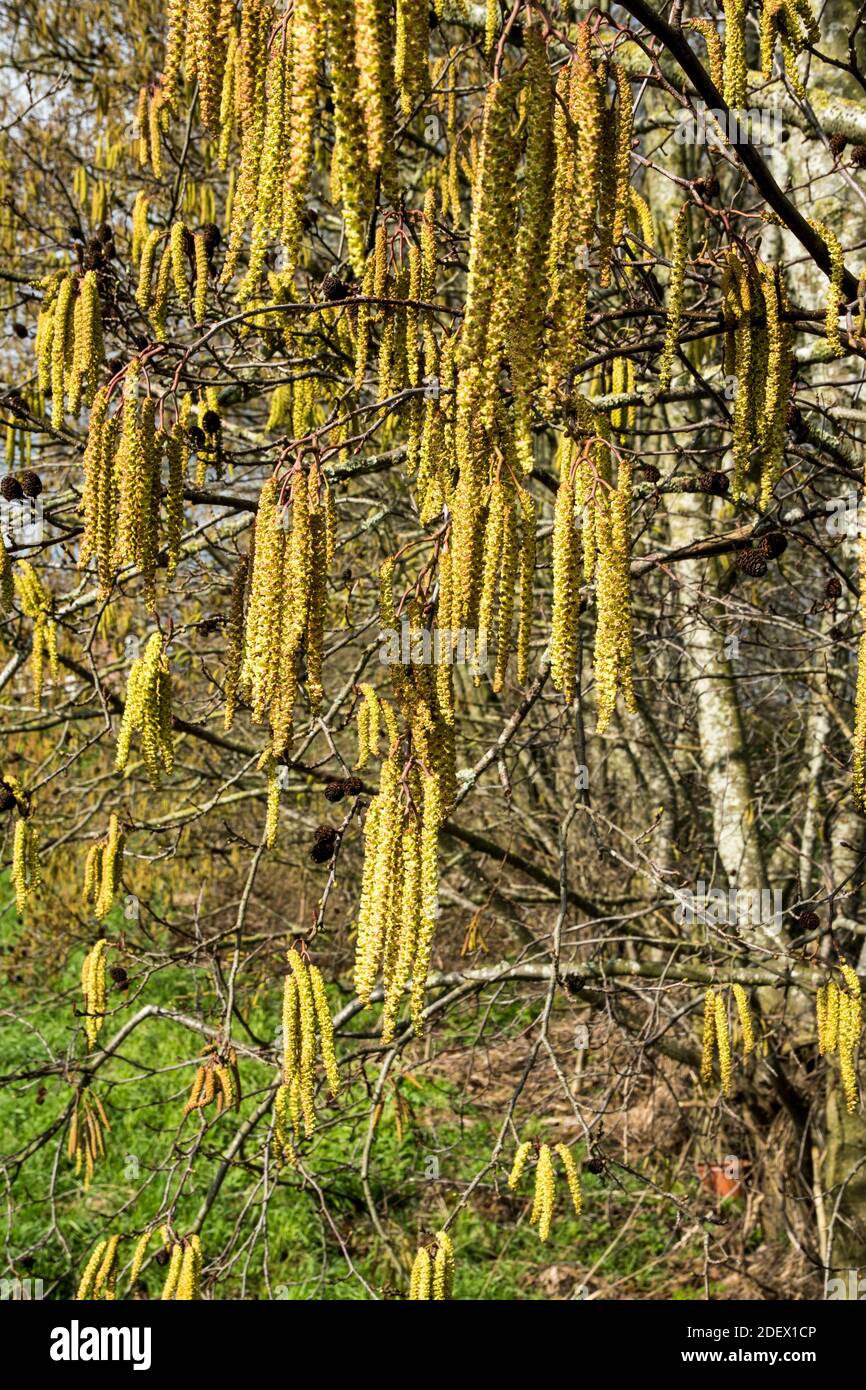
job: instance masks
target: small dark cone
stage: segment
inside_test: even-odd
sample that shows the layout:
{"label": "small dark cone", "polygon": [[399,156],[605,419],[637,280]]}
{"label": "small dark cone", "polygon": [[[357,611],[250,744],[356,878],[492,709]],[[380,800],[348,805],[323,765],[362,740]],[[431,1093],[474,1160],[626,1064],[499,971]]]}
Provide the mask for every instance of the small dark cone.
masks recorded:
{"label": "small dark cone", "polygon": [[654,464],[642,464],[642,470],[644,475],[649,482],[655,483],[659,481],[661,476],[660,471]]}
{"label": "small dark cone", "polygon": [[16,799],[14,794],[10,787],[4,783],[0,783],[0,812],[6,812],[15,808],[16,804]]}
{"label": "small dark cone", "polygon": [[111,968],[110,973],[110,977],[118,989],[125,990],[129,987],[129,981],[127,973],[124,967],[116,966]]}
{"label": "small dark cone", "polygon": [[109,223],[103,221],[96,230],[96,236],[100,242],[104,244],[113,240],[113,229]]}
{"label": "small dark cone", "polygon": [[341,780],[330,781],[325,787],[324,794],[328,802],[339,802],[345,794],[345,783]]}
{"label": "small dark cone", "polygon": [[162,1267],[168,1264],[170,1256],[168,1251],[163,1248],[156,1252],[155,1256],[155,1260],[158,1265]]}
{"label": "small dark cone", "polygon": [[331,302],[338,302],[347,298],[348,288],[344,280],[329,271],[321,281],[321,291],[325,300]]}
{"label": "small dark cone", "polygon": [[850,159],[853,164],[857,167],[866,167],[866,145],[854,145],[851,149]]}
{"label": "small dark cone", "polygon": [[88,240],[85,245],[82,263],[85,271],[101,269],[104,263],[104,247],[98,238],[94,237]]}
{"label": "small dark cone", "polygon": [[20,339],[26,339],[28,335],[28,330],[26,325],[17,321],[12,323],[12,330],[16,337]]}
{"label": "small dark cone", "polygon": [[196,425],[188,426],[187,432],[191,448],[196,451],[200,450],[206,445],[206,437],[204,431]]}
{"label": "small dark cone", "polygon": [[747,576],[756,578],[767,574],[767,565],[766,561],[759,551],[755,549],[749,548],[738,551],[736,557],[736,565],[740,572]]}
{"label": "small dark cone", "polygon": [[586,1161],[584,1167],[587,1172],[598,1175],[604,1171],[604,1164],[602,1159],[596,1157]]}
{"label": "small dark cone", "polygon": [[43,490],[43,485],[40,477],[34,470],[27,470],[20,475],[20,483],[22,492],[25,497],[34,498],[40,496]]}
{"label": "small dark cone", "polygon": [[816,931],[820,926],[820,919],[817,913],[808,909],[799,913],[797,920],[797,924],[800,930],[805,933]]}
{"label": "small dark cone", "polygon": [[726,474],[719,470],[711,470],[702,473],[698,476],[697,483],[701,491],[711,495],[722,496],[727,494],[729,487],[729,480]]}
{"label": "small dark cone", "polygon": [[842,583],[838,576],[833,575],[828,581],[826,587],[826,595],[828,599],[835,600],[842,596]]}
{"label": "small dark cone", "polygon": [[208,257],[212,256],[213,252],[219,245],[222,239],[222,235],[218,226],[213,223],[206,223],[201,226],[200,230]]}
{"label": "small dark cone", "polygon": [[834,159],[838,159],[845,149],[847,145],[847,139],[842,133],[835,133],[829,137],[829,144],[830,150],[834,157]]}
{"label": "small dark cone", "polygon": [[363,783],[362,779],[356,776],[349,776],[345,781],[344,785],[346,795],[352,797],[357,797],[363,790]]}
{"label": "small dark cone", "polygon": [[333,857],[334,847],[333,841],[323,840],[315,843],[310,851],[310,858],[314,863],[321,864],[327,863]]}
{"label": "small dark cone", "polygon": [[766,559],[778,559],[787,548],[788,544],[787,538],[780,532],[770,532],[759,539],[756,548]]}
{"label": "small dark cone", "polygon": [[0,482],[0,495],[7,501],[20,500],[24,494],[21,485],[18,479],[11,475],[6,475]]}
{"label": "small dark cone", "polygon": [[220,429],[221,423],[219,414],[212,410],[206,410],[203,414],[201,420],[201,426],[206,435],[214,435],[218,433]]}

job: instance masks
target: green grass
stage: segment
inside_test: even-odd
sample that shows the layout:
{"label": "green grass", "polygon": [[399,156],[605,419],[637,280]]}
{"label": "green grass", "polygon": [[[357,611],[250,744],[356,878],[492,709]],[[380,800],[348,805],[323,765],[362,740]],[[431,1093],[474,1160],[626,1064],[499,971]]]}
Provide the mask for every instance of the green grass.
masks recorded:
{"label": "green grass", "polygon": [[[397,1264],[373,1229],[358,1171],[368,1121],[369,1098],[356,1070],[340,1105],[320,1110],[320,1131],[302,1152],[354,1265],[354,1274],[313,1190],[290,1168],[268,1174],[273,1190],[267,1206],[267,1243],[261,1225],[250,1250],[250,1237],[262,1220],[261,1149],[267,1121],[257,1127],[219,1191],[201,1232],[206,1261],[216,1272],[213,1295],[220,1298],[363,1299],[369,1296],[357,1274],[381,1297],[404,1293],[408,1266],[420,1239],[433,1234],[489,1157],[499,1122],[449,1081],[407,1064],[410,1076],[396,1074],[376,1129],[369,1184]],[[66,1127],[10,1174],[14,1219],[8,1248],[19,1273],[42,1279],[49,1297],[72,1297],[83,1265],[97,1240],[110,1231],[139,1232],[164,1210],[166,1192],[175,1193],[200,1121],[196,1114],[180,1122],[192,1076],[197,1047],[195,1034],[167,1020],[148,1019],[133,1032],[95,1082],[109,1112],[108,1152],[87,1192],[65,1158]],[[571,1295],[598,1260],[602,1261],[590,1283],[624,1280],[621,1297],[650,1297],[665,1268],[664,1256],[674,1213],[648,1200],[612,1251],[605,1253],[642,1188],[633,1178],[620,1187],[603,1177],[584,1175],[584,1213],[579,1221],[571,1213],[563,1180],[550,1240],[543,1247],[528,1220],[532,1180],[528,1172],[517,1197],[508,1194],[502,1169],[497,1190],[489,1173],[451,1229],[457,1250],[456,1297],[472,1300],[544,1299]],[[56,978],[27,988],[4,978],[0,984],[0,1006],[23,1017],[0,1017],[0,1066],[4,1075],[36,1066],[47,1054],[68,1055],[83,948],[58,963]],[[67,1078],[51,1076],[42,1103],[37,1105],[37,1081],[22,1081],[0,1087],[0,1124],[5,1152],[20,1149],[63,1113],[72,1095]],[[190,1229],[238,1122],[233,1114],[211,1121],[173,1217],[178,1233]],[[218,1001],[191,986],[207,987],[206,975],[170,967],[152,976],[140,998],[106,1021],[99,1042],[107,1040],[132,1010],[147,1002],[186,1011]],[[254,1034],[272,1040],[279,1024],[280,990],[276,986],[242,1002]],[[273,1076],[273,1067],[241,1057],[244,1118],[254,1109]],[[151,1260],[139,1285],[148,1297],[158,1297],[164,1272]],[[2,917],[0,940],[7,949],[23,929],[8,910]],[[56,1221],[70,1254],[53,1228],[48,1193],[55,1164]],[[505,1004],[495,1022],[514,1026],[520,1010]],[[677,1291],[679,1298],[703,1297],[698,1285]],[[77,1064],[85,1062],[83,1037],[78,1033]],[[18,1263],[27,1251],[35,1256],[29,1271]],[[121,1246],[124,1264],[131,1254],[133,1239]],[[112,1007],[124,999],[113,991]]]}

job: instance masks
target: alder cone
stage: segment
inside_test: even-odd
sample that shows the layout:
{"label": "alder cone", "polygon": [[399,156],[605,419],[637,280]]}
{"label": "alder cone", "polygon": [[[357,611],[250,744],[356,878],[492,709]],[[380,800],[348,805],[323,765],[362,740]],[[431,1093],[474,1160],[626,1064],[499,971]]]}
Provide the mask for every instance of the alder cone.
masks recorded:
{"label": "alder cone", "polygon": [[20,475],[20,484],[23,495],[29,498],[35,498],[42,494],[43,488],[42,481],[38,473],[32,470],[28,470]]}
{"label": "alder cone", "polygon": [[839,598],[842,593],[842,583],[838,576],[833,575],[828,581],[826,587],[826,595],[828,599],[834,600]]}
{"label": "alder cone", "polygon": [[749,548],[738,551],[736,558],[736,565],[740,572],[750,577],[761,577],[767,573],[767,564],[762,554],[757,549]]}
{"label": "alder cone", "polygon": [[6,501],[20,500],[23,495],[23,490],[21,484],[18,479],[11,475],[8,475],[0,481],[0,494]]}
{"label": "alder cone", "polygon": [[756,547],[760,554],[769,559],[778,559],[787,548],[788,544],[787,538],[780,532],[771,532],[760,538]]}
{"label": "alder cone", "polygon": [[348,287],[345,281],[329,271],[324,277],[321,284],[321,288],[324,299],[330,302],[338,302],[344,300],[348,294]]}
{"label": "alder cone", "polygon": [[708,494],[718,496],[726,495],[729,489],[729,481],[727,475],[719,470],[710,470],[700,474],[697,481],[699,489]]}

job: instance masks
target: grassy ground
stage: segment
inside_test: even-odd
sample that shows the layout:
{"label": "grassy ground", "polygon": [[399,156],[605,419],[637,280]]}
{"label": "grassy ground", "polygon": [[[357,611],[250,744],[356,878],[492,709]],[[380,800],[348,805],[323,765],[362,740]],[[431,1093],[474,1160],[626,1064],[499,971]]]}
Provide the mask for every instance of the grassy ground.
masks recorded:
{"label": "grassy ground", "polygon": [[[339,1234],[324,1217],[320,1196],[291,1168],[267,1175],[272,1189],[265,1204],[260,1151],[267,1120],[238,1153],[202,1228],[208,1286],[214,1298],[363,1299],[372,1295],[401,1297],[418,1242],[435,1232],[491,1154],[502,1112],[485,1097],[468,1103],[465,1086],[445,1068],[429,1069],[420,1056],[415,1067],[409,1057],[386,1089],[375,1132],[369,1185],[392,1253],[374,1231],[359,1171],[370,1111],[368,1082],[356,1061],[342,1102],[322,1110],[320,1131],[303,1155]],[[8,1272],[43,1279],[47,1297],[69,1298],[94,1243],[110,1231],[138,1234],[164,1210],[167,1196],[176,1192],[195,1136],[201,1141],[192,1176],[185,1179],[173,1222],[178,1233],[192,1228],[239,1117],[180,1118],[195,1068],[195,1035],[166,1019],[149,1019],[133,1032],[95,1082],[112,1124],[107,1153],[87,1191],[65,1158],[66,1125],[9,1172]],[[483,1179],[451,1231],[458,1252],[456,1296],[462,1299],[515,1299],[704,1297],[700,1232],[683,1240],[670,1205],[629,1176],[584,1174],[584,1215],[575,1218],[562,1180],[550,1240],[543,1246],[528,1219],[533,1178],[527,1173],[518,1195],[507,1192],[505,1167]],[[50,1054],[80,1065],[84,1042],[74,1013],[83,949],[71,950],[50,982],[18,978],[14,946],[23,928],[7,910],[0,933],[6,967],[0,990],[0,1072],[27,1072]],[[45,1080],[21,1080],[0,1086],[0,1123],[4,1153],[19,1152],[63,1115],[72,1095],[69,1078],[55,1075]],[[101,1042],[143,1003],[190,1011],[215,1004],[202,990],[205,977],[174,968],[155,973],[136,997],[111,993],[118,1014],[106,1021]],[[273,1040],[279,1024],[280,988],[261,988],[244,1005],[252,1032]],[[272,1064],[242,1058],[243,1119],[256,1108],[274,1075]],[[165,1273],[150,1259],[134,1296],[158,1297]],[[128,1263],[134,1240],[122,1246]],[[531,1120],[521,1137],[532,1137]]]}

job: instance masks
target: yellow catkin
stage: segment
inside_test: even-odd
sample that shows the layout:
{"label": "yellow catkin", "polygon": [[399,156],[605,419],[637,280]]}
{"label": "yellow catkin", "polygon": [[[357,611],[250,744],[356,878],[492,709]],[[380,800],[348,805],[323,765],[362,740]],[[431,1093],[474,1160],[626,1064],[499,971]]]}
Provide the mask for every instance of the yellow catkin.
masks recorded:
{"label": "yellow catkin", "polygon": [[116,1265],[117,1251],[120,1239],[120,1235],[112,1235],[107,1241],[102,1260],[97,1270],[93,1284],[93,1295],[97,1298],[100,1294],[106,1300],[111,1301],[115,1298]]}
{"label": "yellow catkin", "polygon": [[859,1100],[856,1059],[862,1024],[861,986],[855,969],[850,964],[843,964],[840,968],[846,987],[844,991],[839,991],[839,1012],[837,1050],[839,1058],[840,1074],[848,1113],[853,1113],[857,1108]]}
{"label": "yellow catkin", "polygon": [[10,880],[14,890],[18,915],[23,917],[29,900],[41,884],[41,872],[39,856],[39,840],[38,833],[31,821],[23,816],[19,816],[16,821],[13,842],[12,865],[10,871]]}
{"label": "yellow catkin", "polygon": [[727,1096],[731,1095],[732,1073],[732,1065],[730,1043],[727,1018],[727,1012],[723,994],[716,994],[714,1004],[716,1040],[718,1050],[720,1075],[723,1093]]}
{"label": "yellow catkin", "polygon": [[176,1301],[192,1301],[200,1298],[200,1281],[202,1258],[200,1239],[197,1235],[189,1236],[183,1249],[182,1258],[174,1297]]}
{"label": "yellow catkin", "polygon": [[723,78],[724,89],[723,94],[726,105],[732,109],[743,109],[748,102],[746,47],[746,0],[723,0],[725,27]]}
{"label": "yellow catkin", "polygon": [[99,1242],[88,1261],[78,1286],[76,1297],[78,1301],[88,1300],[92,1294],[97,1273],[101,1266],[104,1254],[108,1244],[108,1239]]}
{"label": "yellow catkin", "polygon": [[542,1144],[539,1150],[536,1172],[535,1192],[532,1210],[530,1216],[530,1224],[537,1224],[539,1239],[545,1243],[549,1236],[555,1201],[555,1178],[551,1150],[547,1144]]}
{"label": "yellow catkin", "polygon": [[133,1286],[138,1279],[153,1232],[149,1230],[142,1235],[135,1246],[129,1274],[129,1287]]}
{"label": "yellow catkin", "polygon": [[414,1262],[410,1278],[409,1295],[410,1300],[418,1301],[429,1300],[432,1294],[433,1272],[433,1264],[427,1247],[421,1247],[418,1251]]}
{"label": "yellow catkin", "polygon": [[701,1073],[701,1080],[706,1086],[712,1082],[713,1061],[716,1039],[716,1009],[715,994],[712,988],[708,987],[705,993],[704,1007]]}
{"label": "yellow catkin", "polygon": [[571,474],[568,453],[563,460],[563,470],[556,495],[553,529],[553,601],[550,644],[551,675],[555,687],[561,691],[568,704],[574,699],[580,633],[579,622],[580,587],[580,535],[576,524],[574,479]]}
{"label": "yellow catkin", "polygon": [[332,1097],[336,1097],[340,1088],[340,1080],[334,1044],[333,1027],[324,982],[318,967],[311,964],[308,972],[312,989],[322,1060]]}
{"label": "yellow catkin", "polygon": [[567,1145],[561,1143],[556,1145],[556,1152],[563,1165],[575,1215],[580,1217],[582,1209],[582,1192],[580,1175],[571,1152]]}
{"label": "yellow catkin", "polygon": [[668,294],[667,322],[665,340],[660,360],[659,373],[659,391],[666,391],[670,388],[675,354],[682,321],[686,265],[688,254],[688,217],[689,205],[685,202],[678,212],[674,227],[674,238]]}
{"label": "yellow catkin", "polygon": [[182,1244],[177,1243],[172,1246],[167,1273],[161,1296],[161,1301],[167,1301],[175,1298],[178,1287],[184,1255],[184,1248]]}
{"label": "yellow catkin", "polygon": [[508,1181],[508,1187],[512,1190],[516,1189],[526,1168],[533,1146],[531,1141],[523,1141],[518,1147]]}
{"label": "yellow catkin", "polygon": [[826,244],[830,259],[829,283],[826,307],[825,329],[828,346],[835,357],[845,356],[845,349],[840,338],[839,318],[844,309],[845,297],[843,288],[844,268],[844,257],[839,240],[834,230],[825,223],[815,220],[810,220],[810,225],[822,238]]}
{"label": "yellow catkin", "polygon": [[755,1039],[751,1014],[747,992],[741,984],[733,983],[732,989],[740,1024],[744,1052],[747,1056],[755,1049]]}
{"label": "yellow catkin", "polygon": [[102,1028],[107,1005],[106,996],[106,976],[105,953],[108,941],[103,938],[98,941],[84,959],[81,978],[85,1019],[84,1027],[89,1050],[95,1046],[99,1032]]}
{"label": "yellow catkin", "polygon": [[453,1290],[455,1270],[455,1255],[452,1241],[446,1232],[440,1231],[437,1235],[437,1249],[434,1257],[431,1296],[433,1300],[450,1300],[453,1296]]}

